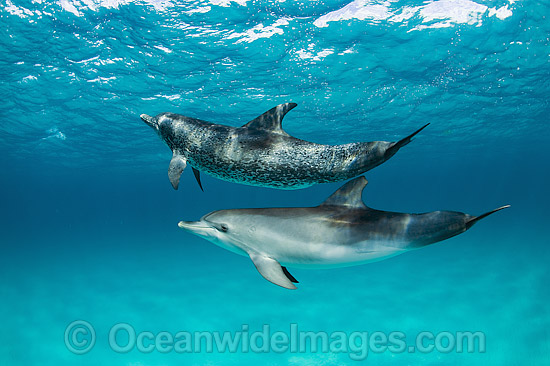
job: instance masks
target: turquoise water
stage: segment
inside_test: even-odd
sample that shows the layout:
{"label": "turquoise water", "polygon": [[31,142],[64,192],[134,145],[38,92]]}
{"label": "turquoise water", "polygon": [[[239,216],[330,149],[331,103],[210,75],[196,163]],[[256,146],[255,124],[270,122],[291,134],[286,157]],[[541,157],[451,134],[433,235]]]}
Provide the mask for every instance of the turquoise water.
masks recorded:
{"label": "turquoise water", "polygon": [[[550,345],[548,208],[550,204],[549,186],[550,2],[442,0],[434,1],[327,1],[323,2],[222,0],[198,1],[61,0],[57,2],[10,0],[0,4],[0,153],[1,251],[0,260],[1,365],[357,365],[543,365],[549,362]],[[399,139],[430,121],[430,126],[388,162],[365,174],[369,183],[362,197],[371,208],[407,212],[454,210],[476,215],[508,203],[513,207],[482,221],[466,233],[446,241],[381,262],[334,270],[289,269],[300,282],[297,291],[288,291],[264,281],[248,258],[237,256],[177,228],[178,220],[196,220],[212,210],[243,207],[312,206],[320,203],[341,184],[318,185],[302,191],[282,191],[234,184],[203,176],[204,193],[199,189],[189,168],[183,174],[179,191],[172,190],[166,174],[171,152],[138,117],[169,111],[237,127],[284,101],[299,103],[284,119],[285,131],[296,137],[325,144]],[[138,332],[216,332],[261,331],[264,324],[288,335],[293,324],[303,331],[352,334],[356,332],[403,332],[410,346],[419,332],[483,332],[486,342],[486,351],[372,352],[360,361],[352,360],[353,352],[319,351],[219,352],[138,351],[117,353],[109,342],[108,332],[118,323],[128,323]],[[63,338],[68,325],[77,319],[91,323],[97,336],[94,347],[85,354],[72,353]],[[91,339],[87,333],[76,337],[77,344]],[[129,342],[121,335],[116,344]]]}

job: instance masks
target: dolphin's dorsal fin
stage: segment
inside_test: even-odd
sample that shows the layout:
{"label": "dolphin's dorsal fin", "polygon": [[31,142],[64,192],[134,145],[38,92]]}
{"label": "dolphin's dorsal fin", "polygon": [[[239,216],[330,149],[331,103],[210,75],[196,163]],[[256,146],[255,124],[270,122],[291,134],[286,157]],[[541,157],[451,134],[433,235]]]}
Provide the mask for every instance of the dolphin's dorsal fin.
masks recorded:
{"label": "dolphin's dorsal fin", "polygon": [[257,117],[243,126],[243,127],[248,128],[267,130],[268,131],[277,133],[286,134],[286,133],[282,128],[282,120],[287,113],[292,109],[298,105],[295,103],[285,103],[277,106]]}
{"label": "dolphin's dorsal fin", "polygon": [[343,206],[351,208],[367,208],[367,206],[363,203],[362,198],[362,192],[367,184],[368,182],[364,176],[360,176],[348,182],[341,187],[336,191],[321,204],[321,206]]}

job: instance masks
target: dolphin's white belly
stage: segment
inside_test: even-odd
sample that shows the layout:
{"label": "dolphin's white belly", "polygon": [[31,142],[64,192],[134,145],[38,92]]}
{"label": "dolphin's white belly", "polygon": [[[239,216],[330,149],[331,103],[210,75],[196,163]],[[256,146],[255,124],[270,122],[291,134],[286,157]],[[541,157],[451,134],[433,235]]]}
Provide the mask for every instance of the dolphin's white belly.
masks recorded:
{"label": "dolphin's white belly", "polygon": [[[282,245],[275,250],[270,250],[272,256],[278,260],[281,264],[295,267],[306,268],[331,268],[357,265],[381,260],[387,258],[400,254],[407,250],[399,249],[392,246],[381,245],[376,249],[368,251],[363,251],[357,250],[353,247],[343,245],[322,243],[323,244],[311,244],[301,243],[299,248],[282,248]],[[371,243],[360,243],[370,245]]]}
{"label": "dolphin's white belly", "polygon": [[256,233],[251,238],[250,242],[244,244],[275,259],[284,265],[307,268],[325,268],[351,266],[384,259],[405,252],[405,241],[398,239],[372,236],[367,239],[358,240],[351,238],[347,230],[327,226],[318,222],[292,222],[292,220],[285,220],[285,225],[277,226],[280,230],[273,230],[272,227],[261,225],[261,229],[255,228]]}

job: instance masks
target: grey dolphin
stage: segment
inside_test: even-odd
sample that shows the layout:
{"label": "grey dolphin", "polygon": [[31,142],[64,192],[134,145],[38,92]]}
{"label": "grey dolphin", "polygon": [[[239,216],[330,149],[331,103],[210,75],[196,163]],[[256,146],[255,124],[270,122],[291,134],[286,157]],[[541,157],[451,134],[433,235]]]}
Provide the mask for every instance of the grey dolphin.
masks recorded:
{"label": "grey dolphin", "polygon": [[244,256],[249,256],[262,276],[270,282],[288,289],[295,289],[296,280],[288,271],[285,266],[308,268],[325,268],[349,266],[380,260],[447,239],[464,232],[481,219],[510,206],[503,206],[477,217],[454,211],[438,211],[420,214],[411,214],[380,211],[367,207],[362,200],[362,192],[368,181],[361,176],[345,184],[319,206],[304,208],[270,208],[222,210],[213,212],[194,222],[180,222],[178,226],[219,246]]}
{"label": "grey dolphin", "polygon": [[319,183],[337,182],[355,177],[381,164],[390,158],[402,147],[408,144],[415,135],[429,124],[397,142],[389,142],[381,141],[352,143],[341,145],[323,145],[309,142],[292,137],[283,130],[281,125],[284,115],[295,107],[296,103],[285,103],[273,108],[239,128],[216,124],[172,113],[162,113],[154,117],[142,114],[141,119],[155,130],[173,152],[168,171],[169,178],[174,189],[178,189],[180,177],[187,164],[191,165],[196,179],[201,189],[200,170],[220,179],[244,184],[284,189],[300,189]]}

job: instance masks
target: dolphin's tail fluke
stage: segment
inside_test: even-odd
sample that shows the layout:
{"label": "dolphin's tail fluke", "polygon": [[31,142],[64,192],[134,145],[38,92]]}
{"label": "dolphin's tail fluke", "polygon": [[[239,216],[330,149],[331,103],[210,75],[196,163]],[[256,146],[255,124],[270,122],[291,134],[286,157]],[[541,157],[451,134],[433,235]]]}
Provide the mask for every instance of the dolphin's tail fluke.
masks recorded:
{"label": "dolphin's tail fluke", "polygon": [[466,228],[468,229],[472,226],[477,222],[482,219],[494,213],[499,211],[510,207],[510,205],[507,205],[503,206],[488,212],[479,216],[471,218],[470,220],[466,222]]}
{"label": "dolphin's tail fluke", "polygon": [[394,155],[400,148],[406,145],[411,142],[413,137],[419,133],[431,123],[427,123],[427,124],[408,136],[400,140],[389,147],[385,153],[386,157],[390,157]]}

